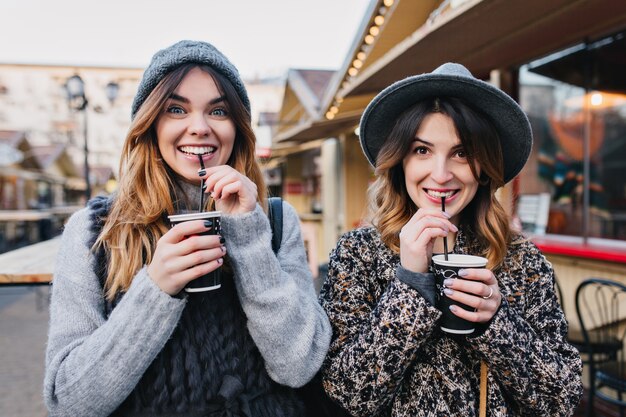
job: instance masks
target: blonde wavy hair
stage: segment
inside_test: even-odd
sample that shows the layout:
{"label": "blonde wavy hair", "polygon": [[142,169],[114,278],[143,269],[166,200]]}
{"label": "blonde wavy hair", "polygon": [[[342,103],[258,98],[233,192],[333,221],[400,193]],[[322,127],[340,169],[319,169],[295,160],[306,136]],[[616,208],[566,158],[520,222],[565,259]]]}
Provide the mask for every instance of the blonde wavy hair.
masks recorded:
{"label": "blonde wavy hair", "polygon": [[[449,116],[455,125],[457,133],[468,157],[470,168],[479,185],[476,195],[460,215],[460,222],[470,228],[478,238],[482,253],[488,260],[487,268],[498,269],[501,265],[507,250],[507,245],[513,241],[507,213],[495,197],[496,190],[504,185],[503,176],[504,169],[502,151],[496,130],[486,117],[457,98],[433,98],[422,101],[405,110],[399,117],[379,153],[376,162],[376,180],[369,188],[368,193],[371,222],[380,232],[383,242],[393,250],[399,254],[399,234],[402,228],[416,212],[418,208],[411,199],[406,189],[402,162],[407,153],[423,120],[428,114],[439,113]],[[477,162],[480,167],[480,176],[476,168]]]}
{"label": "blonde wavy hair", "polygon": [[[121,157],[119,174],[120,182],[102,229],[93,249],[104,248],[108,257],[108,270],[105,284],[106,298],[112,300],[117,293],[127,291],[135,275],[144,264],[150,264],[158,241],[168,230],[166,215],[174,213],[173,192],[175,174],[162,159],[158,148],[155,125],[168,99],[191,69],[197,66],[213,77],[220,91],[225,97],[229,112],[236,126],[236,135],[232,153],[227,163],[238,171],[245,175],[257,185],[259,201],[265,210],[267,206],[267,193],[261,170],[255,158],[256,139],[251,126],[250,115],[233,86],[226,78],[208,66],[193,64],[184,64],[171,71],[161,80],[138,110],[126,137]],[[213,209],[211,198],[211,204],[204,209]]]}

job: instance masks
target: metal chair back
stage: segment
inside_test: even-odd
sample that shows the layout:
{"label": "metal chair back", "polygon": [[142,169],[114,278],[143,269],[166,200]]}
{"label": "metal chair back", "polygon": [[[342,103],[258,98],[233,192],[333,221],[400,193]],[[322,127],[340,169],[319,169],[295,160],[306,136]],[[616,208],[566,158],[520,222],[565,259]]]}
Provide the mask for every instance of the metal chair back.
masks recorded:
{"label": "metal chair back", "polygon": [[626,369],[624,359],[624,341],[626,337],[626,285],[615,281],[598,278],[589,278],[580,284],[576,292],[576,310],[588,355],[589,373],[589,398],[587,406],[587,416],[592,416],[594,397],[598,397],[620,407],[620,416],[626,407],[626,402],[623,396],[626,392]]}

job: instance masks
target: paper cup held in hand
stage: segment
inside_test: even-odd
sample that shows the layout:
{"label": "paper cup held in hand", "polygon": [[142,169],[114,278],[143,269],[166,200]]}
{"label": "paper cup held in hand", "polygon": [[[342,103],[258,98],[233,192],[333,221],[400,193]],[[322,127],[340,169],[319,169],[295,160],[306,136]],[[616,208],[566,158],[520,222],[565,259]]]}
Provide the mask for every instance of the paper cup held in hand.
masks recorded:
{"label": "paper cup held in hand", "polygon": [[[184,214],[170,215],[168,218],[172,227],[181,222],[196,220],[212,220],[213,226],[201,235],[213,235],[222,233],[220,225],[221,221],[221,211],[211,211],[209,212],[195,212]],[[189,282],[185,288],[185,292],[194,293],[209,291],[219,289],[221,286],[221,266],[219,268],[205,275],[199,277]]]}
{"label": "paper cup held in hand", "polygon": [[475,324],[457,316],[450,310],[450,306],[454,305],[469,311],[474,311],[474,309],[451,299],[445,295],[443,281],[446,279],[464,279],[457,274],[460,269],[477,268],[484,268],[487,264],[487,259],[483,257],[470,255],[458,254],[448,254],[448,260],[446,260],[444,255],[436,255],[432,257],[432,268],[435,276],[436,288],[436,307],[443,313],[440,322],[440,327],[442,331],[454,334],[471,334],[475,329]]}

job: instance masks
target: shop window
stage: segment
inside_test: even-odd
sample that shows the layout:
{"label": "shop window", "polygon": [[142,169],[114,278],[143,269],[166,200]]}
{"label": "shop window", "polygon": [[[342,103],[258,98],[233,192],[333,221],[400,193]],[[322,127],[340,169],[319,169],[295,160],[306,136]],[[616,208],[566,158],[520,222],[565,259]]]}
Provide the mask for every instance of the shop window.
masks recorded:
{"label": "shop window", "polygon": [[308,212],[318,214],[322,213],[321,181],[320,158],[320,150],[318,148],[307,151],[303,160],[302,176],[304,183],[304,193],[307,199]]}
{"label": "shop window", "polygon": [[535,140],[531,158],[520,176],[518,185],[520,194],[550,193],[550,206],[546,233],[554,234],[626,240],[626,76],[626,38],[623,32],[597,41],[585,43],[524,66],[520,70],[520,103],[529,116]]}
{"label": "shop window", "polygon": [[282,197],[282,182],[283,180],[282,167],[279,165],[272,167],[267,167],[263,169],[263,173],[264,177],[270,196]]}

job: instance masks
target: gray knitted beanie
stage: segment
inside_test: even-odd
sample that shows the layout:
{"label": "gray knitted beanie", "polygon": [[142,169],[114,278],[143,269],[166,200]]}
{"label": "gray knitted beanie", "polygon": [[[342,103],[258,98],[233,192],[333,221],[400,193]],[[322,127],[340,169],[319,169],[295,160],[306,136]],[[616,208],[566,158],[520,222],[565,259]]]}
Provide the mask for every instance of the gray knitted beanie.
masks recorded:
{"label": "gray knitted beanie", "polygon": [[207,65],[228,79],[239,95],[244,105],[250,114],[250,103],[245,86],[236,68],[222,53],[209,43],[198,41],[183,40],[169,47],[159,51],[155,54],[145,71],[132,105],[131,119],[134,118],[138,110],[145,100],[166,74],[183,64],[192,63]]}

